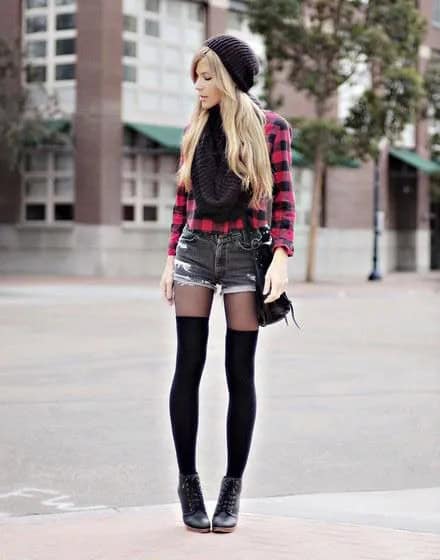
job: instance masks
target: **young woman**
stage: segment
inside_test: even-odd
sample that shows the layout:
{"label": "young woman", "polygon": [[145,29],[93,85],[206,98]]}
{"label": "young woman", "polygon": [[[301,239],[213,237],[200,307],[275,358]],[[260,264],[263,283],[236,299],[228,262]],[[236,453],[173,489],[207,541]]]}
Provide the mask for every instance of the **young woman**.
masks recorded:
{"label": "young woman", "polygon": [[[267,225],[268,202],[272,202],[271,232],[274,242],[274,256],[266,275],[267,302],[277,299],[287,286],[287,258],[293,255],[295,200],[291,176],[291,155],[292,129],[286,120],[274,111],[262,109],[258,101],[248,93],[259,71],[258,59],[247,43],[231,35],[216,35],[205,41],[193,58],[191,74],[199,99],[183,137],[179,169],[177,173],[177,191],[169,240],[167,261],[160,282],[160,288],[167,302],[175,305],[177,340],[176,366],[169,398],[170,417],[179,470],[178,495],[181,501],[184,523],[188,529],[204,532],[210,531],[211,525],[207,515],[195,462],[198,421],[198,391],[206,356],[209,317],[214,293],[221,284],[227,326],[225,338],[225,364],[229,398],[227,420],[227,470],[222,479],[219,495],[212,522],[212,531],[231,532],[237,525],[242,478],[249,452],[256,413],[256,395],[254,377],[254,358],[258,334],[255,300],[255,278],[252,251],[261,238],[260,228]],[[245,211],[249,216],[250,227],[246,227]]]}

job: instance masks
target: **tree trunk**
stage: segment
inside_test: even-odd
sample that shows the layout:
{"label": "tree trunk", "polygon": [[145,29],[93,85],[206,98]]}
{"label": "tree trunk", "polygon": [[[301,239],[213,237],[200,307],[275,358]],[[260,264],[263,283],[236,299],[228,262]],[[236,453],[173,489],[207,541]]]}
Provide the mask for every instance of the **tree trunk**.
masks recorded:
{"label": "tree trunk", "polygon": [[321,206],[323,169],[323,162],[320,149],[318,148],[315,156],[314,169],[314,183],[312,199],[308,246],[306,277],[306,282],[314,282],[315,278],[315,267],[316,253],[317,235],[319,224]]}

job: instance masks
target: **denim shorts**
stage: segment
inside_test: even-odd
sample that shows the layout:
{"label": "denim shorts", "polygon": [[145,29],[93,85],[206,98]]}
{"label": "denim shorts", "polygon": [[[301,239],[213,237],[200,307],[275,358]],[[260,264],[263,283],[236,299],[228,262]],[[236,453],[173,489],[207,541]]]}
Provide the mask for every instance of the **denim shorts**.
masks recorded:
{"label": "denim shorts", "polygon": [[186,223],[177,244],[174,265],[173,279],[175,284],[184,285],[198,285],[207,287],[216,292],[218,284],[222,285],[220,295],[245,291],[255,291],[255,268],[253,251],[259,244],[262,237],[260,230],[236,230],[228,233],[204,232],[191,230]]}

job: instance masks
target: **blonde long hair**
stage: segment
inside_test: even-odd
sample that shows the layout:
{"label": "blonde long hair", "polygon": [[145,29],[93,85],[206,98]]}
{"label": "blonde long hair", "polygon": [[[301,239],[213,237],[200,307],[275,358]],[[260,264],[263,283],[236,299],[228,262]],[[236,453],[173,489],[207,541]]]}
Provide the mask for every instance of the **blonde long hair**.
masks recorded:
{"label": "blonde long hair", "polygon": [[[207,46],[202,46],[194,55],[191,66],[191,76],[194,83],[196,79],[196,69],[198,62],[205,56],[209,66],[216,76],[216,86],[223,93],[220,103],[220,111],[226,138],[226,156],[229,168],[241,178],[245,190],[249,190],[252,194],[250,202],[251,207],[258,208],[262,199],[272,197],[273,178],[267,142],[264,131],[264,125],[266,118],[264,111],[244,92],[238,88],[216,53]],[[182,140],[180,166],[176,174],[178,184],[183,184],[188,193],[191,189],[191,169],[194,153],[198,142],[209,115],[209,110],[202,107],[199,100],[194,110]]]}

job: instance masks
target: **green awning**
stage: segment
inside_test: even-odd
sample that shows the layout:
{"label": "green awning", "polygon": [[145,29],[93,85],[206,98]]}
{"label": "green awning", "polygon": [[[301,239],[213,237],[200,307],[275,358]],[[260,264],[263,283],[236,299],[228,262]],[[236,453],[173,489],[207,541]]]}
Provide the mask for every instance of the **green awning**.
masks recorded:
{"label": "green awning", "polygon": [[436,161],[426,159],[422,157],[415,152],[407,149],[399,148],[390,148],[389,152],[391,155],[404,162],[428,174],[433,174],[440,173],[440,163],[434,162]]}
{"label": "green awning", "polygon": [[307,166],[307,163],[304,157],[298,150],[294,149],[292,149],[292,164],[295,166],[299,167],[303,167]]}
{"label": "green awning", "polygon": [[47,120],[43,121],[44,125],[47,129],[49,133],[60,133],[67,132],[71,129],[71,124],[69,120],[61,119],[55,119],[51,120]]}
{"label": "green awning", "polygon": [[[127,127],[141,134],[151,140],[159,144],[166,149],[179,154],[184,128],[165,125],[158,125],[130,122],[125,123]],[[303,155],[296,149],[292,147],[292,165],[300,167],[304,167],[309,165]],[[332,164],[345,167],[359,167],[359,162],[347,158]]]}
{"label": "green awning", "polygon": [[30,147],[41,146],[56,145],[65,143],[67,136],[70,136],[71,126],[71,122],[66,119],[53,119],[39,120],[28,120],[24,122],[24,136],[25,144]]}
{"label": "green awning", "polygon": [[165,125],[158,125],[138,123],[129,122],[125,125],[169,150],[175,152],[179,152],[184,128]]}

